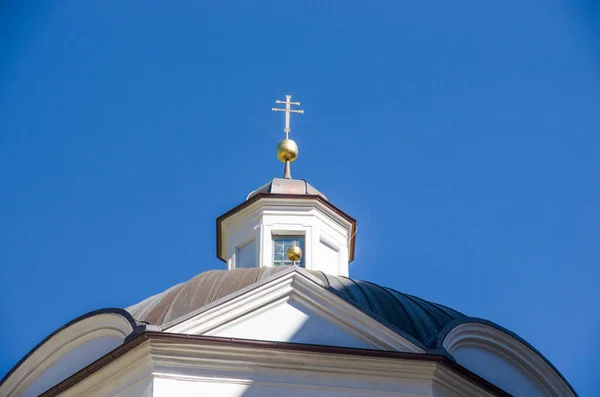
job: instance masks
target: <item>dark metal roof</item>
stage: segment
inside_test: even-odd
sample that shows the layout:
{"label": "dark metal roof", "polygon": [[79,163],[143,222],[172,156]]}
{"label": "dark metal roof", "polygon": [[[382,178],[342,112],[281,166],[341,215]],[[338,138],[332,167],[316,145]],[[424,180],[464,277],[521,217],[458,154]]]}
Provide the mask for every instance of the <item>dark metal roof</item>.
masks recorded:
{"label": "dark metal roof", "polygon": [[[468,318],[463,314],[444,306],[368,282],[355,280],[345,277],[328,275],[318,271],[312,271],[295,267],[294,270],[308,273],[317,279],[321,285],[339,296],[362,311],[393,329],[426,347],[435,345],[437,336],[447,324],[455,320]],[[177,285],[161,293],[151,297],[127,309],[136,320],[159,326],[173,322],[219,299],[239,291],[285,270],[291,271],[290,267],[262,267],[258,268],[208,271],[200,274],[188,281]]]}
{"label": "dark metal roof", "polygon": [[319,196],[326,200],[328,200],[326,196],[311,185],[304,179],[298,179],[274,178],[274,179],[256,190],[252,192],[248,195],[247,200],[260,193],[284,194],[313,195]]}

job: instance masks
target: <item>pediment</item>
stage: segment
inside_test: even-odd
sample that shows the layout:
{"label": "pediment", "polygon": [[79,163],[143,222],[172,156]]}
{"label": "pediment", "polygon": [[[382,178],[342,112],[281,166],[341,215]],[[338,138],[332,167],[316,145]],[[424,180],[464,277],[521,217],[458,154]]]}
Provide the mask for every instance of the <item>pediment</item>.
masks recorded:
{"label": "pediment", "polygon": [[206,335],[222,337],[296,343],[313,344],[358,348],[376,348],[349,330],[345,329],[331,319],[318,314],[303,303],[292,299],[276,302],[265,309],[252,312],[234,321],[228,322],[219,327],[206,333]]}
{"label": "pediment", "polygon": [[324,287],[311,275],[301,269],[283,273],[272,279],[236,294],[220,299],[209,306],[201,309],[181,321],[166,325],[162,330],[166,332],[283,342],[289,342],[410,352],[423,352],[422,348],[360,310]]}

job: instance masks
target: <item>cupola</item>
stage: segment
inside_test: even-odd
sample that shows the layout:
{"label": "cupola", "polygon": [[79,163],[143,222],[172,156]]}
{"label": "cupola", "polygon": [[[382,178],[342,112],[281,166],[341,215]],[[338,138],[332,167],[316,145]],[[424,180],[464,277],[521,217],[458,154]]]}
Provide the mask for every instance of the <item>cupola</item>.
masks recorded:
{"label": "cupola", "polygon": [[285,105],[285,109],[274,108],[271,110],[285,112],[285,138],[277,145],[277,156],[284,164],[284,178],[275,178],[266,184],[250,193],[244,202],[217,218],[217,257],[227,263],[228,269],[296,265],[312,270],[318,270],[334,275],[348,276],[348,264],[353,260],[355,243],[356,221],[329,201],[327,197],[303,179],[291,179],[291,164],[298,156],[298,145],[289,138],[290,113],[303,113],[303,110],[292,109],[292,105],[299,106],[300,102],[291,102],[291,96],[286,94],[286,101],[275,101]]}

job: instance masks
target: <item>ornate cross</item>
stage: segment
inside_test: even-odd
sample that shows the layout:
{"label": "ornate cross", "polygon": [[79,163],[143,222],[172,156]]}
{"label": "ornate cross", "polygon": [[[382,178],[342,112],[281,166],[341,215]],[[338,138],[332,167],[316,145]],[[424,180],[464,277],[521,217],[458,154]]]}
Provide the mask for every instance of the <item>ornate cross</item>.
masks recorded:
{"label": "ornate cross", "polygon": [[290,113],[298,113],[303,114],[304,110],[297,110],[291,109],[291,105],[295,105],[300,106],[300,102],[291,102],[291,95],[286,95],[286,101],[276,100],[276,103],[280,104],[284,104],[286,105],[285,109],[276,108],[272,108],[272,111],[281,111],[286,113],[285,124],[284,132],[286,133],[286,138],[287,140],[290,130]]}

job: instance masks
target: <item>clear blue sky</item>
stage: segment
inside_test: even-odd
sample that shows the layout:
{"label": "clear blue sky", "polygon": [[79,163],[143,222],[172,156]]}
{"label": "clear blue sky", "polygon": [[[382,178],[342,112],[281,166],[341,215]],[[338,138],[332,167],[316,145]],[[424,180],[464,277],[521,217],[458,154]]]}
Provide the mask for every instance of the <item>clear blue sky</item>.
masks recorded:
{"label": "clear blue sky", "polygon": [[350,276],[389,286],[498,323],[527,339],[555,364],[583,397],[599,391],[600,343],[596,334],[600,323],[598,280],[600,273],[600,8],[591,1],[370,1],[251,1],[228,2],[68,1],[28,2],[14,0],[0,6],[0,317],[0,377],[48,333],[82,313],[102,307],[126,307],[206,270],[225,266],[215,256],[215,218],[244,200],[247,193],[283,172],[274,149],[282,134],[282,116],[269,109],[288,92],[301,102],[306,114],[294,118],[292,128],[301,153],[292,170],[295,177],[305,178],[358,221],[356,256]]}

